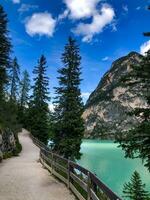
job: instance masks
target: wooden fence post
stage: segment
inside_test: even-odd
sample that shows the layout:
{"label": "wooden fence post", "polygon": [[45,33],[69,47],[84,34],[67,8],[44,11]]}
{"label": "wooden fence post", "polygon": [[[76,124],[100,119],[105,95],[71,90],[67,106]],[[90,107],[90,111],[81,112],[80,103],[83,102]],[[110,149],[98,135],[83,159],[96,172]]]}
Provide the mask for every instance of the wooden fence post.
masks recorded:
{"label": "wooden fence post", "polygon": [[51,167],[51,173],[53,176],[53,166],[54,162],[53,164],[54,160],[54,156],[52,152],[52,156]]}
{"label": "wooden fence post", "polygon": [[[53,174],[67,184],[69,190],[70,189],[75,193],[79,200],[80,199],[85,200],[84,194],[81,193],[80,188],[75,187],[75,183],[77,183],[83,190],[87,191],[87,200],[98,199],[102,197],[98,197],[99,195],[99,190],[103,192],[109,199],[121,200],[121,198],[119,197],[114,193],[100,180],[96,177],[96,175],[77,164],[65,159],[58,155],[54,153],[50,152],[50,150],[35,138],[32,135],[31,137],[36,145],[39,146],[40,150],[40,157],[41,162],[47,169],[51,171],[51,174]],[[86,180],[78,175],[76,172],[77,169],[79,172],[84,174],[87,178]],[[65,167],[59,163],[59,159],[65,162]],[[67,176],[68,177],[64,176],[59,173],[59,170],[64,172]],[[50,160],[49,153],[51,153],[51,158]],[[68,165],[66,171],[66,164]]]}
{"label": "wooden fence post", "polygon": [[42,159],[41,149],[40,148],[39,155],[39,160]]}
{"label": "wooden fence post", "polygon": [[40,155],[40,160],[44,161],[43,160],[43,151],[42,153],[43,149],[40,148],[39,157]]}
{"label": "wooden fence post", "polygon": [[87,185],[87,200],[90,200],[91,198],[91,193],[90,189],[91,187],[91,183],[90,172],[88,172],[87,176],[88,174],[88,178],[87,182],[88,180]]}

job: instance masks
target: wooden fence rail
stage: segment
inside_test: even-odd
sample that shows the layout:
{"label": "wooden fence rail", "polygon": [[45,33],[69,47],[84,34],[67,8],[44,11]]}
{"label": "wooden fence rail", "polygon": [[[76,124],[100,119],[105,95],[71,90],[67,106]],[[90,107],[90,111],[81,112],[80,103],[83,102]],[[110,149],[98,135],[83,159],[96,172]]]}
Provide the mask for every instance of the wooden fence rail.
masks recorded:
{"label": "wooden fence rail", "polygon": [[91,172],[77,164],[58,155],[54,153],[44,144],[31,135],[31,137],[33,141],[40,149],[40,160],[41,162],[50,172],[52,174],[65,183],[67,186],[75,195],[79,200],[121,200],[121,198],[119,197],[113,192],[95,175]]}

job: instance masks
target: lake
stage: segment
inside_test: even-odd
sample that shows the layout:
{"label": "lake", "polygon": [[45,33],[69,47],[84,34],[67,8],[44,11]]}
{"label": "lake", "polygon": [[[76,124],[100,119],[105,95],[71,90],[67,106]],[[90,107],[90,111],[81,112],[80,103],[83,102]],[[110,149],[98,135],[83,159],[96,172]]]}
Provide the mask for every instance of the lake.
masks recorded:
{"label": "lake", "polygon": [[150,174],[147,169],[143,166],[141,160],[139,159],[128,159],[124,158],[124,153],[121,148],[117,148],[118,145],[110,141],[90,140],[83,140],[83,142],[81,146],[81,153],[83,154],[79,162],[78,160],[78,163],[82,166],[96,174],[99,178],[117,194],[121,197],[122,193],[123,185],[124,183],[129,181],[131,176],[136,169],[140,174],[142,178],[143,183],[145,183],[147,187],[145,188],[150,191]]}

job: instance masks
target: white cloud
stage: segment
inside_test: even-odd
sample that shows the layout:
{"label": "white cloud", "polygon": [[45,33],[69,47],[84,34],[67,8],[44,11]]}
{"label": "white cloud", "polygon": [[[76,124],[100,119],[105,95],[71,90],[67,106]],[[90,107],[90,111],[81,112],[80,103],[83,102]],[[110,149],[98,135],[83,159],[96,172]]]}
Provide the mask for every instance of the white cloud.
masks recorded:
{"label": "white cloud", "polygon": [[150,50],[150,40],[141,45],[140,49],[140,53],[143,55],[145,55],[148,50]]}
{"label": "white cloud", "polygon": [[81,96],[83,99],[83,100],[85,104],[88,99],[91,93],[89,92],[83,92],[81,95]]}
{"label": "white cloud", "polygon": [[107,56],[103,58],[102,57],[102,61],[108,61],[109,59],[109,57]]}
{"label": "white cloud", "polygon": [[101,1],[99,0],[64,0],[64,2],[66,5],[70,12],[69,16],[71,17],[69,18],[76,19],[86,18],[92,16],[93,16],[93,15],[96,10],[96,8],[97,4]]}
{"label": "white cloud", "polygon": [[83,23],[85,22],[80,23],[72,30],[74,34],[84,37],[82,39],[83,42],[91,42],[93,38],[94,35],[99,33],[103,31],[103,29],[106,25],[111,24],[112,30],[113,31],[117,31],[116,24],[114,20],[115,14],[114,9],[108,4],[102,4],[101,10],[99,7],[100,6],[99,3],[103,0],[63,0],[66,5],[66,8],[64,12],[58,16],[58,21],[60,21],[65,18],[68,17],[69,19],[76,20],[81,20],[90,19],[93,21],[90,23]]}
{"label": "white cloud", "polygon": [[139,5],[137,8],[136,6],[136,10],[140,10],[141,8]]}
{"label": "white cloud", "polygon": [[122,7],[125,12],[128,12],[128,6],[127,5],[123,5]]}
{"label": "white cloud", "polygon": [[56,24],[56,20],[52,18],[52,15],[50,13],[46,12],[42,13],[34,13],[31,17],[27,19],[25,24],[26,32],[31,36],[38,35],[43,36],[41,35],[46,35],[50,37],[52,37],[55,29]]}
{"label": "white cloud", "polygon": [[16,4],[20,3],[20,0],[12,0],[12,2]]}
{"label": "white cloud", "polygon": [[80,95],[83,97],[89,98],[88,97],[90,96],[90,92],[84,92]]}
{"label": "white cloud", "polygon": [[103,31],[104,27],[112,22],[115,16],[115,14],[114,10],[111,6],[107,4],[103,4],[99,14],[97,11],[93,16],[92,23],[80,23],[73,31],[76,35],[80,35],[84,37],[83,38],[82,41],[86,42],[90,42],[95,34],[97,34]]}
{"label": "white cloud", "polygon": [[52,112],[54,112],[55,107],[54,104],[50,103],[49,104],[49,110]]}
{"label": "white cloud", "polygon": [[21,4],[20,9],[19,7],[18,12],[20,12],[21,13],[26,12],[32,9],[33,11],[33,9],[37,9],[38,7],[38,5],[25,4]]}
{"label": "white cloud", "polygon": [[58,21],[60,21],[67,17],[69,13],[69,10],[66,9],[63,13],[58,16]]}
{"label": "white cloud", "polygon": [[117,30],[117,24],[115,20],[112,24],[111,22],[112,32],[116,32]]}

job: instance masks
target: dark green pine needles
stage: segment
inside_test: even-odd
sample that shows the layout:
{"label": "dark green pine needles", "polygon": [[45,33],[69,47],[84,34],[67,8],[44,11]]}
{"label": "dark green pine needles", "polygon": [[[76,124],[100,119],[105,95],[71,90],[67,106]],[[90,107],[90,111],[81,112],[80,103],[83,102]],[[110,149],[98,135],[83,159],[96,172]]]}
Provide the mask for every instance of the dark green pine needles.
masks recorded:
{"label": "dark green pine needles", "polygon": [[[150,37],[150,32],[146,32],[145,31],[144,36],[146,36]],[[149,11],[150,10],[150,6],[148,6]]]}
{"label": "dark green pine needles", "polygon": [[19,79],[20,71],[20,66],[19,66],[17,58],[15,57],[12,62],[11,66],[10,67],[10,100],[15,102],[17,100],[17,96],[19,96],[18,91],[19,93],[20,78]]}
{"label": "dark green pine needles", "polygon": [[130,182],[124,184],[124,188],[123,190],[124,196],[122,196],[126,199],[133,200],[150,200],[150,196],[148,192],[145,189],[145,184],[143,184],[139,174],[137,171],[135,171],[132,176]]}
{"label": "dark green pine needles", "polygon": [[7,80],[7,74],[6,70],[9,66],[10,58],[11,44],[10,39],[8,35],[8,33],[9,33],[7,28],[8,24],[7,14],[4,11],[2,6],[0,4],[0,102],[4,95],[4,85],[6,84]]}
{"label": "dark green pine needles", "polygon": [[27,121],[28,121],[27,117],[29,101],[29,92],[31,87],[30,86],[30,77],[27,71],[25,71],[27,70],[23,71],[23,76],[20,82],[20,96],[19,100],[18,113],[19,122],[21,123],[24,128],[28,127]]}
{"label": "dark green pine needles", "polygon": [[46,58],[42,55],[38,63],[38,64],[37,68],[36,66],[33,72],[35,74],[33,90],[33,95],[32,95],[29,107],[29,126],[32,134],[40,140],[46,144],[48,139],[48,115],[49,111],[48,106],[49,97],[48,94],[48,89],[49,83],[48,78],[46,75],[46,68],[47,70],[46,62]]}
{"label": "dark green pine needles", "polygon": [[65,157],[73,160],[80,158],[80,149],[81,141],[83,137],[84,127],[82,116],[83,110],[83,105],[81,97],[81,92],[79,87],[81,80],[80,76],[81,74],[81,69],[80,65],[81,57],[79,52],[79,48],[77,45],[75,40],[70,37],[64,51],[62,55],[62,62],[64,66],[58,70],[59,75],[58,79],[59,81],[59,87],[55,88],[57,97],[55,103],[55,116],[54,135],[53,139],[54,143],[54,150]]}

